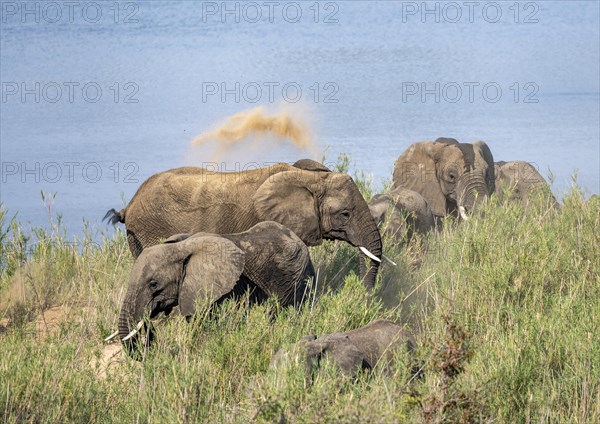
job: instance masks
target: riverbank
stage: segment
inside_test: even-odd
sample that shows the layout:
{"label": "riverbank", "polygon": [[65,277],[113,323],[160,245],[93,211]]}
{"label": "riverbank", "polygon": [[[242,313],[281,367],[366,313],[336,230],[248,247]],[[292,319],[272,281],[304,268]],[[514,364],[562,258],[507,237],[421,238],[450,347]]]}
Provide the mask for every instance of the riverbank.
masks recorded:
{"label": "riverbank", "polygon": [[[105,345],[102,340],[115,330],[132,263],[123,230],[97,243],[67,241],[59,225],[51,232],[37,229],[27,240],[18,223],[2,213],[0,217],[1,266],[0,281],[0,416],[3,422],[318,422],[459,422],[476,421],[515,422],[600,422],[600,302],[600,203],[597,198],[586,201],[577,188],[571,189],[558,210],[499,205],[492,197],[481,214],[460,225],[448,223],[439,234],[430,234],[398,248],[385,239],[384,251],[399,264],[395,267],[384,263],[376,293],[367,293],[358,278],[355,249],[343,243],[327,242],[310,250],[319,278],[312,296],[300,309],[280,308],[273,302],[250,307],[243,303],[226,302],[211,319],[201,315],[192,324],[177,316],[159,320],[156,344],[142,364],[125,358],[117,345]],[[414,332],[418,346],[413,358],[401,355],[389,374],[378,369],[353,381],[340,379],[332,369],[325,369],[309,387],[305,381],[303,365],[294,360],[276,370],[268,368],[272,355],[309,333],[322,334],[358,327],[378,318],[397,319]],[[413,379],[407,363],[413,359],[422,366],[423,378]],[[358,179],[358,184],[367,199],[371,194],[368,182]]]}

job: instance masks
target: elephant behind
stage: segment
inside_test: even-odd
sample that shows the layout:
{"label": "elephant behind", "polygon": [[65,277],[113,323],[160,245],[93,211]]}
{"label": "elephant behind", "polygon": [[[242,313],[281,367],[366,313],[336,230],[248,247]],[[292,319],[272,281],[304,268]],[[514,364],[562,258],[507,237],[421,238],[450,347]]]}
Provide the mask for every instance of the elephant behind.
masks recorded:
{"label": "elephant behind", "polygon": [[167,315],[178,305],[182,314],[188,317],[194,314],[197,300],[215,304],[250,290],[252,302],[260,301],[271,295],[277,297],[282,306],[297,305],[304,299],[307,278],[314,278],[314,270],[307,247],[291,230],[276,222],[261,222],[245,232],[234,234],[220,235],[205,233],[175,235],[162,244],[149,247],[142,252],[135,262],[131,271],[128,289],[120,313],[118,334],[129,354],[134,354],[139,331],[144,325],[144,317],[153,318],[162,312]]}
{"label": "elephant behind", "polygon": [[304,159],[292,165],[281,163],[268,167],[239,172],[216,172],[206,169],[191,167],[178,168],[155,174],[143,183],[127,206],[120,211],[110,210],[105,217],[113,223],[120,222],[125,223],[130,250],[135,258],[146,248],[175,234],[203,232],[222,234],[242,232],[263,221],[275,221],[291,229],[308,246],[318,245],[324,239],[345,241],[358,248],[372,260],[371,266],[365,277],[365,285],[370,288],[374,285],[382,253],[381,237],[376,224],[371,215],[367,204],[350,176],[328,170],[325,166],[315,161]]}
{"label": "elephant behind", "polygon": [[402,187],[416,191],[427,201],[435,217],[441,217],[451,214],[466,219],[467,213],[472,211],[487,196],[491,195],[494,191],[494,161],[490,148],[482,141],[471,143],[460,143],[456,140],[451,138],[438,138],[437,140],[414,143],[399,157],[395,163],[393,175],[393,188]]}
{"label": "elephant behind", "polygon": [[431,209],[425,199],[418,193],[412,190],[402,187],[398,187],[387,193],[379,194],[375,195],[369,203],[369,207],[372,215],[378,225],[387,224],[384,230],[387,235],[397,241],[404,241],[411,238],[414,232],[424,234],[434,228],[434,218]]}
{"label": "elephant behind", "polygon": [[545,202],[553,207],[557,207],[558,203],[552,193],[549,186],[543,177],[530,163],[523,161],[511,161],[507,162],[501,161],[495,163],[495,191],[500,201],[519,202],[524,206],[528,206],[535,197],[543,198]]}

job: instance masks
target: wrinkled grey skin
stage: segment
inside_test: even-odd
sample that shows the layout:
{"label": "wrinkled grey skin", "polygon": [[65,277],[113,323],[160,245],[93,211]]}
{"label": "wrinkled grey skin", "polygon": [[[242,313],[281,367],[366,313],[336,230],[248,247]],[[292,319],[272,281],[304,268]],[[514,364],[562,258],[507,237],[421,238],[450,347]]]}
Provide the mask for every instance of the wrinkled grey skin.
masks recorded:
{"label": "wrinkled grey skin", "polygon": [[387,235],[399,242],[403,242],[411,238],[415,232],[423,234],[434,228],[434,218],[431,209],[425,199],[418,193],[412,190],[401,187],[399,187],[387,193],[375,195],[369,203],[370,210],[373,217],[381,229],[381,225],[387,225],[382,229]]}
{"label": "wrinkled grey skin", "polygon": [[542,197],[551,207],[558,207],[558,203],[552,193],[549,186],[543,177],[539,173],[530,163],[523,161],[513,161],[507,162],[501,161],[495,163],[495,187],[496,193],[500,201],[519,202],[526,207],[537,196]]}
{"label": "wrinkled grey skin", "polygon": [[492,154],[487,144],[482,141],[471,143],[460,143],[456,140],[451,138],[439,138],[435,141],[420,142],[412,144],[396,161],[393,174],[393,188],[402,187],[413,190],[422,195],[429,205],[435,217],[443,217],[449,214],[457,216],[460,209],[464,210],[465,215],[474,210],[485,198],[494,192],[494,162]]}
{"label": "wrinkled grey skin", "polygon": [[[214,305],[227,298],[239,295],[248,290],[252,290],[251,301],[263,300],[268,296],[276,296],[282,305],[299,305],[305,294],[307,278],[314,277],[314,271],[307,246],[290,230],[279,223],[267,221],[259,223],[247,231],[235,234],[221,235],[199,233],[192,235],[182,234],[171,237],[163,244],[145,248],[135,262],[131,272],[128,289],[122,306],[119,321],[119,335],[121,340],[126,337],[145,316],[153,318],[163,311],[167,316],[175,306],[179,306],[182,316],[194,315],[197,299]],[[136,337],[122,343],[126,350],[135,357]]]}
{"label": "wrinkled grey skin", "polygon": [[353,376],[359,371],[372,369],[382,360],[388,362],[392,360],[394,353],[403,348],[411,351],[415,348],[414,341],[408,332],[398,325],[388,320],[377,320],[363,327],[342,333],[333,333],[316,338],[315,336],[306,336],[301,343],[306,355],[306,369],[309,376],[318,368],[321,361],[328,360],[338,367],[344,375]]}
{"label": "wrinkled grey skin", "polygon": [[[205,232],[220,234],[228,234],[242,232],[263,221],[279,222],[294,231],[307,246],[319,245],[324,239],[345,241],[354,246],[363,246],[379,259],[382,254],[381,237],[366,202],[350,176],[328,170],[325,165],[304,158],[293,165],[282,163],[269,167],[240,172],[230,172],[222,173],[194,167],[177,168],[154,175],[143,183],[127,206],[121,211],[110,210],[105,217],[113,223],[120,222],[125,223],[130,249],[135,258],[146,248],[175,234]],[[374,285],[379,263],[373,260],[364,281],[367,288]]]}

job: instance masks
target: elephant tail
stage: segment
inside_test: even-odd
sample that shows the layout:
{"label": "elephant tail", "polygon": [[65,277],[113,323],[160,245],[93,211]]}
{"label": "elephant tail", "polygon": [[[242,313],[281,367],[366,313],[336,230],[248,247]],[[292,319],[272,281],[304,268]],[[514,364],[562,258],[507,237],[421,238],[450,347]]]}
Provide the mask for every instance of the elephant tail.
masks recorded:
{"label": "elephant tail", "polygon": [[125,223],[125,209],[120,210],[122,211],[117,211],[113,208],[109,210],[108,210],[103,219],[104,222],[105,220],[111,224],[114,225],[119,222],[121,223]]}

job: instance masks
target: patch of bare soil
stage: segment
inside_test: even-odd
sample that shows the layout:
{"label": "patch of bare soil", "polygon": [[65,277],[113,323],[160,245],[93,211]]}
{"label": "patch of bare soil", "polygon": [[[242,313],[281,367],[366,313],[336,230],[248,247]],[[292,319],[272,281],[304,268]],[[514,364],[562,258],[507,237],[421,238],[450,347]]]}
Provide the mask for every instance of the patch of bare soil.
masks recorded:
{"label": "patch of bare soil", "polygon": [[10,284],[7,288],[0,293],[0,316],[12,305],[16,303],[23,303],[25,300],[25,286],[26,274],[24,269],[19,269],[14,275]]}
{"label": "patch of bare soil", "polygon": [[[49,308],[40,313],[32,319],[31,323],[27,325],[28,331],[34,334],[38,340],[42,340],[59,335],[61,327],[61,324],[69,322],[82,322],[89,308],[78,309],[74,309],[68,306],[63,305]],[[11,315],[7,313],[7,310],[0,311],[0,334],[6,332],[11,325]]]}
{"label": "patch of bare soil", "polygon": [[9,284],[0,294],[0,335],[8,330],[8,328],[11,324],[11,318],[14,319],[14,311],[20,306],[24,304],[26,299],[26,291],[25,287],[26,277],[26,270],[22,268],[16,271]]}
{"label": "patch of bare soil", "polygon": [[112,343],[104,346],[99,359],[94,358],[89,365],[93,368],[97,370],[97,378],[101,380],[105,379],[109,373],[115,371],[118,367],[118,365],[124,363],[126,358],[120,343]]}
{"label": "patch of bare soil", "polygon": [[34,323],[36,336],[41,339],[45,339],[51,336],[55,336],[59,333],[61,321],[62,322],[66,321],[69,311],[66,306],[60,306],[56,307],[53,307],[46,310],[37,316]]}

